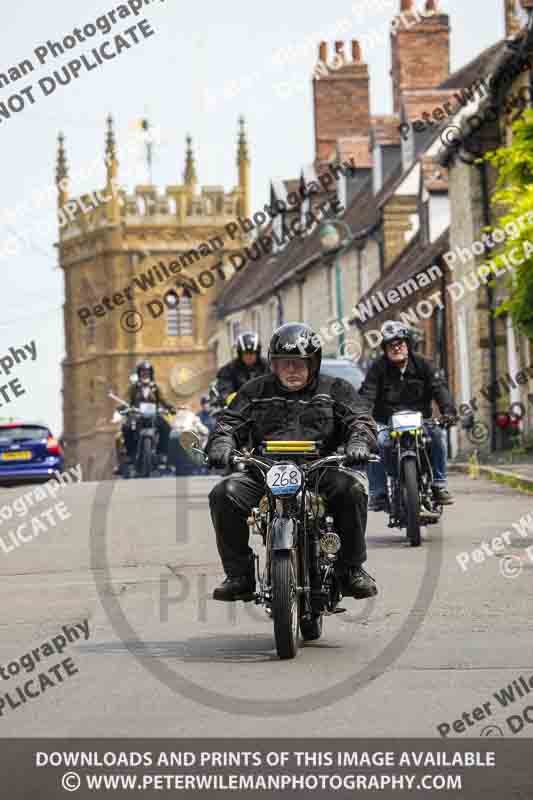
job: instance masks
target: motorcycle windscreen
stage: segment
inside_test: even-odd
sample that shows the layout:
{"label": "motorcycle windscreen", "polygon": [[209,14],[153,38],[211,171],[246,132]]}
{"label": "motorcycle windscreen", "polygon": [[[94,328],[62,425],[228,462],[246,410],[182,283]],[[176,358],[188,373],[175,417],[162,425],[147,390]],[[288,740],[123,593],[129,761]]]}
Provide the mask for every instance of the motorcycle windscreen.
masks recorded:
{"label": "motorcycle windscreen", "polygon": [[139,406],[139,411],[143,416],[152,417],[156,416],[157,411],[157,407],[155,403],[151,403],[141,402]]}

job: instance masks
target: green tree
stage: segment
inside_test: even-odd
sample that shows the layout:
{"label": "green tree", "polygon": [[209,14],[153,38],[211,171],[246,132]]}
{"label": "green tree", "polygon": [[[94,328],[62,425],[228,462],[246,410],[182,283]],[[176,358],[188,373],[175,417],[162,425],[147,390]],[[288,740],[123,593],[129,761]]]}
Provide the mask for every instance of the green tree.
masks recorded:
{"label": "green tree", "polygon": [[498,170],[496,190],[492,198],[493,204],[504,210],[504,215],[499,218],[498,227],[504,227],[507,239],[493,259],[496,266],[506,269],[511,251],[518,249],[524,259],[523,263],[515,268],[508,281],[508,296],[497,309],[497,314],[509,313],[515,326],[529,338],[533,338],[533,139],[533,110],[528,110],[512,127],[513,137],[512,144],[486,154],[484,158]]}

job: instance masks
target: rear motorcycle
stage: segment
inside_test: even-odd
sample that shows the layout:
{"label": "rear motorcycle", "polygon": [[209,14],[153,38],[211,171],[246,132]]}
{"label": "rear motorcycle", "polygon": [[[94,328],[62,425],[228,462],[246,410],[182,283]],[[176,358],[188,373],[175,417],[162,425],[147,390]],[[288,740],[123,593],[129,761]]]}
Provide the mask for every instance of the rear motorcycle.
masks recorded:
{"label": "rear motorcycle", "polygon": [[[123,408],[118,412],[122,418],[125,418],[125,424],[133,431],[137,432],[137,447],[134,461],[135,477],[149,478],[159,465],[158,449],[159,439],[159,433],[156,423],[157,417],[162,412],[156,403],[141,402],[138,408],[131,406],[109,391],[108,396],[122,404]],[[130,477],[129,465],[126,461],[122,466],[123,477]]]}
{"label": "rear motorcycle", "polygon": [[[292,659],[297,655],[300,641],[318,640],[322,634],[324,616],[346,611],[338,605],[342,597],[342,589],[338,573],[335,568],[341,544],[340,538],[334,529],[333,518],[326,514],[325,500],[317,493],[318,480],[325,469],[334,468],[353,476],[353,472],[343,467],[344,455],[335,455],[306,461],[318,452],[319,443],[312,441],[268,441],[263,443],[260,456],[246,451],[233,451],[231,462],[232,468],[241,465],[255,472],[264,484],[264,494],[258,507],[252,509],[248,521],[251,533],[258,534],[264,553],[254,553],[257,590],[255,603],[263,606],[273,622],[276,647],[279,659]],[[187,433],[181,438],[184,448],[194,451],[199,459],[205,456],[193,441],[194,434]]]}
{"label": "rear motorcycle", "polygon": [[421,526],[435,524],[439,521],[444,507],[436,501],[433,494],[433,473],[430,457],[430,447],[431,441],[427,430],[432,427],[446,427],[451,423],[447,420],[435,419],[423,420],[421,412],[406,411],[393,414],[388,430],[392,445],[390,449],[390,463],[385,462],[387,473],[387,487],[389,518],[388,527],[406,529],[407,538],[411,546],[418,547],[421,543]]}

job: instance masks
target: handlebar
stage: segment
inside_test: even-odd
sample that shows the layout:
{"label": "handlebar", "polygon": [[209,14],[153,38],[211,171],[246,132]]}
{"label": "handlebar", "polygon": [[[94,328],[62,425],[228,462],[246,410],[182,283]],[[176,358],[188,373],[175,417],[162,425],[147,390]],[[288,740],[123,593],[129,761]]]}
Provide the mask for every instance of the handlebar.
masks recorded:
{"label": "handlebar", "polygon": [[[247,454],[244,454],[238,451],[234,451],[230,457],[230,466],[237,466],[239,463],[244,464],[249,464],[257,467],[263,472],[267,470],[277,462],[269,459],[260,459]],[[353,466],[345,464],[345,455],[331,455],[320,459],[308,465],[304,464],[298,466],[302,471],[308,474],[319,468],[338,466],[342,467]],[[368,459],[361,463],[380,462],[380,456],[370,455]]]}

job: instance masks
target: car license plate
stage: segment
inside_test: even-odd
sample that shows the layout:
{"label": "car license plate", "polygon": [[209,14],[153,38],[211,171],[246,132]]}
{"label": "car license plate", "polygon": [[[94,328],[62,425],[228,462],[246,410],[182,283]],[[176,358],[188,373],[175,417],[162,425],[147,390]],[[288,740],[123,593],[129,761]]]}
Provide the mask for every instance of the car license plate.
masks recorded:
{"label": "car license plate", "polygon": [[1,457],[3,461],[14,460],[12,461],[19,460],[29,460],[33,457],[31,451],[18,451],[16,452],[9,452],[3,453]]}

